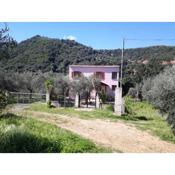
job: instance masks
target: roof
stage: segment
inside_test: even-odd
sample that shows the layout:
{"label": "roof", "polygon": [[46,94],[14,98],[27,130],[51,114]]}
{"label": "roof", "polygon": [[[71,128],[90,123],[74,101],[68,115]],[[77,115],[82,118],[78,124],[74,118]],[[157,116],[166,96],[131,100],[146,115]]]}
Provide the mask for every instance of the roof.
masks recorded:
{"label": "roof", "polygon": [[70,67],[121,67],[118,65],[70,65]]}

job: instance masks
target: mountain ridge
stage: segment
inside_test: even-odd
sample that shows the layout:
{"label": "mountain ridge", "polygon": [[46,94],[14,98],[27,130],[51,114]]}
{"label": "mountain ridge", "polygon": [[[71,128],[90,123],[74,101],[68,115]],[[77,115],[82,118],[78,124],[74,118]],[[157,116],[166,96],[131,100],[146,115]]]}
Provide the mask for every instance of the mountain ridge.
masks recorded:
{"label": "mountain ridge", "polygon": [[[63,73],[67,73],[69,64],[82,64],[109,65],[120,64],[121,56],[121,49],[93,49],[93,48],[77,42],[73,40],[66,40],[62,39],[50,38],[38,35],[32,37],[17,44],[17,46],[10,50],[10,58],[7,60],[0,60],[0,66],[3,71],[12,72],[10,71],[18,72],[31,71],[35,72],[39,70],[43,72],[47,72],[49,71]],[[131,62],[135,63],[139,61],[141,62],[147,60],[156,59],[160,61],[169,61],[174,60],[175,52],[175,47],[171,46],[149,46],[151,47],[135,48],[129,49],[125,49],[124,61],[126,65]]]}

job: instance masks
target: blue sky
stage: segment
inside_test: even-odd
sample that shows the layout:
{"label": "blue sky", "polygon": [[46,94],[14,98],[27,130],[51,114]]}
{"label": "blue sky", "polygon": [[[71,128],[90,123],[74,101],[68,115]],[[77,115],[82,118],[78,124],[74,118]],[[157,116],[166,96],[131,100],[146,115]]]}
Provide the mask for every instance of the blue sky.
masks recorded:
{"label": "blue sky", "polygon": [[[89,22],[72,22],[68,23],[58,22],[52,23],[54,22],[42,22],[44,23],[34,22],[31,23],[27,22],[19,22],[21,23],[15,22],[7,23],[10,29],[10,35],[19,42],[35,35],[39,35],[54,38],[64,39],[62,38],[76,39],[76,41],[96,49],[114,49],[122,47],[122,38],[140,38],[146,40],[132,41],[130,40],[126,41],[126,48],[130,48],[143,47],[153,45],[175,45],[175,38],[175,23],[145,23],[147,22],[141,23],[131,23],[123,22],[125,23],[115,22],[106,22],[101,23],[95,22],[87,23]],[[162,41],[156,40],[155,42],[154,38],[160,38],[167,39]]]}

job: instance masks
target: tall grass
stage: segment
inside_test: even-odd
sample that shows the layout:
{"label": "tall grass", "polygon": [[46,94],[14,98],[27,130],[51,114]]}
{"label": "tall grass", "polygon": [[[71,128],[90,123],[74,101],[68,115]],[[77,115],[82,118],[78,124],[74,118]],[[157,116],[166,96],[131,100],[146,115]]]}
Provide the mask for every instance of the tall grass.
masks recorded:
{"label": "tall grass", "polygon": [[110,150],[99,147],[89,140],[81,137],[68,131],[57,127],[51,124],[35,120],[36,119],[26,118],[20,117],[13,114],[8,114],[0,116],[0,152],[3,153],[83,153],[90,152],[94,153],[103,152],[110,152]]}
{"label": "tall grass", "polygon": [[133,99],[129,97],[126,97],[125,99],[127,108],[129,113],[128,115],[130,115],[138,119],[139,120],[128,120],[140,129],[145,130],[147,130],[153,134],[159,136],[161,139],[174,142],[175,144],[175,136],[173,133],[173,131],[169,124],[168,124],[166,120],[166,116],[164,116],[161,114],[160,114],[159,110],[154,108],[151,104],[145,101],[141,102],[136,101]]}

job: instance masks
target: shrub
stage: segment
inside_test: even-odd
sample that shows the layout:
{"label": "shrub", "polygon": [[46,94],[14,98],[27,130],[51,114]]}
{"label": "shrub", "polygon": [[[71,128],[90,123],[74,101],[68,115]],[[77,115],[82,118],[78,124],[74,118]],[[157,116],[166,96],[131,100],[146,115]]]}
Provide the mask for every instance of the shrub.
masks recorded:
{"label": "shrub", "polygon": [[130,88],[128,92],[128,95],[132,97],[132,98],[136,98],[137,92],[138,91],[134,88]]}
{"label": "shrub", "polygon": [[144,100],[145,99],[149,101],[151,100],[151,96],[150,91],[153,85],[153,78],[149,78],[145,80],[143,80],[143,84],[141,92],[142,90],[142,94]]}

